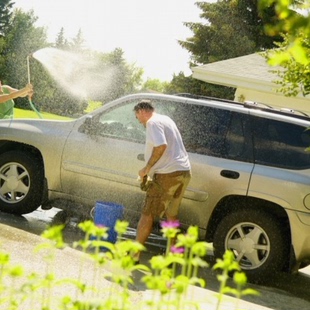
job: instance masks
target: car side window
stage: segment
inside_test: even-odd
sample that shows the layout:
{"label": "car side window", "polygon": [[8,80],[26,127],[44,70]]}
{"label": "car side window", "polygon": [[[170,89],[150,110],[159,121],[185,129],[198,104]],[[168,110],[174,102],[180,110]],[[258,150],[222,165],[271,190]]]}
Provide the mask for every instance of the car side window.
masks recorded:
{"label": "car side window", "polygon": [[192,105],[191,108],[190,114],[192,118],[190,121],[190,134],[187,138],[188,143],[193,151],[202,154],[218,157],[222,157],[225,152],[225,137],[227,133],[228,127],[228,123],[230,112],[225,110],[217,109],[210,107],[203,106],[197,105]]}
{"label": "car side window", "polygon": [[224,154],[225,157],[230,159],[249,162],[253,162],[253,149],[252,136],[250,130],[250,121],[248,115],[240,113],[231,112],[230,116],[229,129],[225,138],[226,155]]}
{"label": "car side window", "polygon": [[139,122],[136,118],[133,109],[138,102],[134,101],[130,101],[118,106],[111,108],[100,115],[98,127],[100,128],[99,133],[102,136],[107,136],[113,138],[134,141],[134,142],[145,143],[145,128]]}
{"label": "car side window", "polygon": [[210,107],[179,102],[163,102],[162,105],[158,104],[158,109],[159,113],[165,114],[171,117],[175,122],[180,131],[185,146],[188,152],[216,156],[220,157],[224,153],[225,145],[224,137],[226,136],[228,120],[230,112],[229,111],[217,109]]}
{"label": "car side window", "polygon": [[286,123],[274,120],[266,119],[257,119],[254,131],[255,155],[255,163],[290,169],[306,169],[310,167],[310,152],[305,150],[310,146],[310,132],[307,128],[293,124]]}

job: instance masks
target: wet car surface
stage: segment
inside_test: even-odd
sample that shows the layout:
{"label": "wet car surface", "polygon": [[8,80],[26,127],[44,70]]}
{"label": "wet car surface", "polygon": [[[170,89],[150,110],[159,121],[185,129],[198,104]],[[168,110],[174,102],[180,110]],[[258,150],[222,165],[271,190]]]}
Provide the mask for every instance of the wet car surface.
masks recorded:
{"label": "wet car surface", "polygon": [[[247,286],[255,289],[260,292],[260,296],[250,296],[244,297],[244,300],[266,307],[273,309],[310,309],[310,267],[299,270],[298,274],[293,275],[284,273],[279,275],[275,275],[268,284],[262,286],[251,284]],[[73,242],[79,240],[84,237],[83,234],[78,227],[78,223],[86,219],[83,215],[71,212],[71,213],[55,208],[48,210],[43,210],[39,209],[27,215],[19,216],[4,213],[0,213],[0,223],[6,225],[38,235],[42,234],[43,231],[51,225],[60,224],[66,224],[64,231],[64,240],[71,247]],[[155,227],[146,245],[148,250],[141,257],[141,263],[148,264],[149,259],[154,255],[161,254],[165,248],[165,239],[160,236],[159,227]],[[200,276],[206,280],[207,284],[207,289],[217,292],[219,288],[219,284],[216,278],[217,274],[209,268],[200,271]],[[133,275],[135,284],[133,289],[138,290],[146,290],[144,284],[140,281],[143,273],[137,272]],[[128,229],[127,233],[124,237],[130,239],[134,239],[136,230],[132,227]],[[214,261],[213,256],[208,256],[207,259],[211,266]],[[231,279],[228,283],[233,286]]]}
{"label": "wet car surface", "polygon": [[[303,116],[231,101],[213,98],[200,98],[147,93],[129,95],[105,104],[92,112],[70,121],[24,119],[0,120],[0,177],[1,181],[0,211],[19,215],[31,213],[41,206],[45,209],[55,207],[72,211],[70,204],[79,204],[87,213],[99,201],[108,201],[123,205],[130,225],[136,227],[144,195],[137,179],[138,172],[144,164],[145,138],[145,128],[136,120],[133,109],[140,100],[151,100],[157,112],[171,117],[179,128],[191,163],[192,178],[184,194],[178,216],[182,229],[194,225],[198,227],[200,238],[214,244],[214,256],[221,259],[227,248],[231,250],[251,283],[264,283],[266,279],[273,278],[275,271],[291,273],[310,261],[310,186],[310,153],[304,151],[310,144],[310,117]],[[61,219],[65,214],[54,216]]]}

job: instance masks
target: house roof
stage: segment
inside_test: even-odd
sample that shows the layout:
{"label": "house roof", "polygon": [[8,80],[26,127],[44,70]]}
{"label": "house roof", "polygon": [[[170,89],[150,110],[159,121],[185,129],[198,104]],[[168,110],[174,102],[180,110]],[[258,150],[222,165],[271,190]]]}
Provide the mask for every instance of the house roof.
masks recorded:
{"label": "house roof", "polygon": [[256,53],[248,55],[216,62],[191,68],[193,72],[193,78],[195,78],[207,82],[236,88],[239,87],[252,89],[270,92],[274,92],[274,89],[278,87],[275,82],[278,78],[277,74],[270,71],[280,69],[279,67],[272,67],[268,65],[265,58],[259,54]]}
{"label": "house roof", "polygon": [[251,101],[260,102],[279,108],[289,108],[295,110],[303,111],[310,115],[310,96],[304,96],[301,94],[295,97],[287,97],[282,93],[276,90],[280,87],[275,82],[280,79],[276,73],[271,71],[283,70],[283,67],[271,67],[267,62],[265,58],[258,53],[225,60],[191,68],[193,72],[192,77],[209,83],[227,86],[236,88],[235,96],[235,100],[239,101],[242,95],[244,100]]}

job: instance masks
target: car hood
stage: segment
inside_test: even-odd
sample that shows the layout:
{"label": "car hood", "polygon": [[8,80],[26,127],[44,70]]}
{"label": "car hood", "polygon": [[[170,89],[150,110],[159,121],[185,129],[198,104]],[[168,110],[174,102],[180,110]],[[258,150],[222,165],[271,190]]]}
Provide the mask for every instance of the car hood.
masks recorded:
{"label": "car hood", "polygon": [[70,121],[51,120],[23,119],[15,119],[11,120],[0,120],[0,127],[2,132],[7,132],[17,130],[22,130],[29,133],[39,133],[39,132],[43,133],[50,130],[56,131],[71,131],[75,124],[76,124],[76,120]]}

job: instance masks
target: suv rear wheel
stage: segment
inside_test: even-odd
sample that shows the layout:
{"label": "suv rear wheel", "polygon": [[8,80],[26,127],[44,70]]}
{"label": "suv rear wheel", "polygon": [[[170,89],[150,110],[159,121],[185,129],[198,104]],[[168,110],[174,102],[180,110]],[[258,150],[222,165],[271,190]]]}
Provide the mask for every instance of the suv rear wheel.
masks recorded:
{"label": "suv rear wheel", "polygon": [[241,268],[247,275],[250,282],[264,282],[266,276],[283,269],[286,263],[289,251],[289,241],[285,232],[281,226],[277,218],[260,210],[240,210],[229,214],[219,223],[214,235],[214,251],[216,257],[222,257],[226,250],[231,250],[234,254]]}
{"label": "suv rear wheel", "polygon": [[40,205],[42,199],[43,185],[44,178],[43,173],[42,166],[35,157],[31,156],[29,153],[20,151],[10,151],[0,155],[0,211],[16,214],[24,214],[29,213],[37,209]]}

